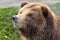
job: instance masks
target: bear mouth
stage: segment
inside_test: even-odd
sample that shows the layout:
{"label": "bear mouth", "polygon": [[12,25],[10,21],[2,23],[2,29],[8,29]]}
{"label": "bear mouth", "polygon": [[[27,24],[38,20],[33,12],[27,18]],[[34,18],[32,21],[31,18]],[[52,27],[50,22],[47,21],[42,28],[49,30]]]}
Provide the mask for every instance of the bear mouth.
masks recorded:
{"label": "bear mouth", "polygon": [[13,26],[16,28],[22,28],[23,24],[18,23],[13,21]]}

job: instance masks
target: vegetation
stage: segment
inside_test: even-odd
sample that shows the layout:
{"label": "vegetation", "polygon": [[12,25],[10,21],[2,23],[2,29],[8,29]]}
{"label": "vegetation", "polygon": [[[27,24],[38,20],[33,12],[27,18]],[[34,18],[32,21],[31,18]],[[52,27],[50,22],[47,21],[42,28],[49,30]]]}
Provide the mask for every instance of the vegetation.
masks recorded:
{"label": "vegetation", "polygon": [[16,14],[17,14],[18,10],[18,8],[1,8],[0,11],[0,40],[21,40],[21,37],[20,37],[18,29],[14,28],[12,22],[12,16]]}

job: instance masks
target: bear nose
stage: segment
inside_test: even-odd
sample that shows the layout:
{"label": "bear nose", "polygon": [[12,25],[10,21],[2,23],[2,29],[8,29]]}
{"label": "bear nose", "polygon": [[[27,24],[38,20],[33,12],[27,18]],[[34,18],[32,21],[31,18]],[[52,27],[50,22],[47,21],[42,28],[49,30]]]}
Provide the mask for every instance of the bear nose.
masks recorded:
{"label": "bear nose", "polygon": [[13,17],[14,22],[17,18],[16,14],[14,17],[13,15]]}

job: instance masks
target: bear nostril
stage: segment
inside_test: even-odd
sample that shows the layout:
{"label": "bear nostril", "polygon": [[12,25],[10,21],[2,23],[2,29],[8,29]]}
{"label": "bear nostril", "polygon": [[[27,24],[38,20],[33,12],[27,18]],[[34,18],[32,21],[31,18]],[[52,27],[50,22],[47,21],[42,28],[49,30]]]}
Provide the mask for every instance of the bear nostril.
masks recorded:
{"label": "bear nostril", "polygon": [[13,20],[16,20],[17,18],[17,16],[13,16]]}

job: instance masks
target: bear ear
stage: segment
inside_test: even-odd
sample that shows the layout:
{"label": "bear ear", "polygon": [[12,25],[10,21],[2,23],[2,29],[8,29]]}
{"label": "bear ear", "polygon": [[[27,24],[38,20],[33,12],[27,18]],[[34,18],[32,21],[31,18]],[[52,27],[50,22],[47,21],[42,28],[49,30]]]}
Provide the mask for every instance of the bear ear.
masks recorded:
{"label": "bear ear", "polygon": [[20,6],[22,7],[26,5],[27,4],[29,3],[27,2],[21,2]]}
{"label": "bear ear", "polygon": [[44,16],[45,17],[47,17],[49,13],[49,11],[47,7],[43,6],[42,5],[41,9]]}

